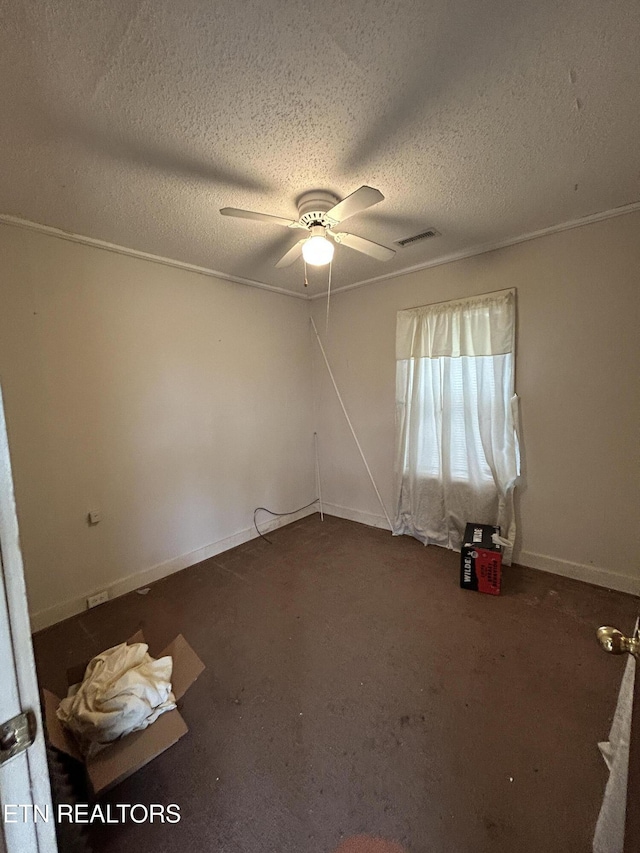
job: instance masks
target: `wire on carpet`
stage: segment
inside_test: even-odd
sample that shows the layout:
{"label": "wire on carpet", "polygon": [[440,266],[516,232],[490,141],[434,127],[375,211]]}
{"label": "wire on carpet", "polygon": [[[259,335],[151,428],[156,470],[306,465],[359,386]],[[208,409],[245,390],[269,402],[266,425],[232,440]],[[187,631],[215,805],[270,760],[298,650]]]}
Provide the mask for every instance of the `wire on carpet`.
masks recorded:
{"label": "wire on carpet", "polygon": [[264,511],[273,516],[282,517],[296,513],[312,506],[320,500],[316,498],[315,500],[304,506],[288,512],[275,512],[265,507],[258,507],[254,510],[253,519],[256,531],[260,537],[270,544],[274,544],[271,540],[259,530],[256,519],[256,515],[258,511]]}

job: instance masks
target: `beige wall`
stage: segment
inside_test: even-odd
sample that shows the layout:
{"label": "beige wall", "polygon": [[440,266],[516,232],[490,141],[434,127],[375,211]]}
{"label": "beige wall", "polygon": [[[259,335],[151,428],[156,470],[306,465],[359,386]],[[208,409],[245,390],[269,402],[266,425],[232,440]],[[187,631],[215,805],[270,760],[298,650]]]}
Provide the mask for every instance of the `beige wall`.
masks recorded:
{"label": "beige wall", "polygon": [[[81,610],[87,594],[106,588],[117,595],[250,538],[253,507],[295,508],[315,498],[312,424],[318,428],[324,498],[331,512],[382,526],[384,519],[307,327],[309,303],[0,224],[0,378],[4,391],[30,604],[36,628]],[[326,346],[339,386],[388,509],[392,513],[395,315],[398,309],[515,286],[518,292],[517,390],[521,397],[525,480],[519,491],[519,560],[531,565],[640,593],[640,471],[638,425],[640,413],[640,214],[630,214],[469,259],[334,295]],[[324,339],[324,299],[310,304]],[[103,522],[89,528],[85,514],[94,507],[103,511]],[[309,353],[313,343],[313,379]]]}
{"label": "beige wall", "polygon": [[[115,595],[250,538],[253,508],[261,504],[280,510],[298,507],[315,498],[311,390],[307,302],[0,224],[0,380],[3,385],[30,607],[36,628],[82,609],[86,594],[109,587]],[[85,517],[91,508],[102,509],[103,522],[90,528]]]}
{"label": "beige wall", "polygon": [[[640,213],[634,213],[335,295],[332,299],[327,352],[347,407],[389,512],[393,515],[392,481],[394,437],[395,313],[401,309],[516,286],[518,307],[517,391],[520,396],[524,450],[524,476],[518,499],[520,528],[516,556],[525,564],[640,593],[640,380]],[[323,497],[337,514],[382,525],[381,511],[316,350],[315,361],[316,411],[323,475]],[[324,329],[325,300],[314,300],[313,309],[319,330]]]}

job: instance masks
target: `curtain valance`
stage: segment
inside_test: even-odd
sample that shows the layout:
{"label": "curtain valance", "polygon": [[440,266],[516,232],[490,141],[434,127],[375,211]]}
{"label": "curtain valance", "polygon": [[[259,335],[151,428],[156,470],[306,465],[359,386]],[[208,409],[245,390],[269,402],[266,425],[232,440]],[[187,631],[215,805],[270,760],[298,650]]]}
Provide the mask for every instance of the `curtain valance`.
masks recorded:
{"label": "curtain valance", "polygon": [[397,317],[396,359],[401,360],[417,358],[429,358],[503,355],[514,351],[515,335],[515,288],[486,295],[399,311]]}

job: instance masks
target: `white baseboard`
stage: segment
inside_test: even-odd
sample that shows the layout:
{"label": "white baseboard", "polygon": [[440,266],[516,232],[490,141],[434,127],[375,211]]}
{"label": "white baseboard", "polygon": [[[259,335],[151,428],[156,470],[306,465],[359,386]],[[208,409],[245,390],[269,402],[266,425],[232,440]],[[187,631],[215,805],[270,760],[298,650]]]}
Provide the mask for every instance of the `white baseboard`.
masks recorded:
{"label": "white baseboard", "polygon": [[636,577],[615,573],[600,567],[577,563],[545,555],[525,551],[521,551],[513,561],[524,566],[545,571],[554,574],[578,580],[599,586],[640,596],[640,577]]}
{"label": "white baseboard", "polygon": [[[106,589],[109,593],[110,600],[140,588],[212,557],[257,537],[255,528],[251,527],[186,554],[177,557],[147,569],[137,572],[98,589],[88,590],[82,595],[39,611],[30,614],[31,628],[32,632],[36,632],[77,614],[86,611],[86,599],[97,592]],[[278,518],[266,523],[260,523],[261,532],[268,532],[291,523],[299,519],[318,512],[317,507],[310,507],[283,518]]]}
{"label": "white baseboard", "polygon": [[358,510],[347,508],[342,506],[329,503],[323,503],[323,509],[326,514],[361,523],[370,526],[390,530],[387,520],[384,516]]}
{"label": "white baseboard", "polygon": [[[602,568],[573,562],[549,556],[526,551],[522,551],[513,559],[514,563],[599,586],[640,596],[640,577],[618,574]],[[325,503],[322,507],[327,514],[375,527],[389,530],[388,524],[384,516],[378,515],[333,504]]]}
{"label": "white baseboard", "polygon": [[[196,550],[120,579],[98,590],[88,590],[83,595],[30,614],[32,632],[38,631],[86,610],[86,598],[103,589],[108,589],[110,599],[126,594],[237,546],[257,537],[254,527],[246,529]],[[640,578],[614,573],[602,568],[568,561],[523,550],[513,561],[521,565],[600,586],[640,596]],[[324,502],[323,509],[326,514],[378,528],[389,530],[389,526],[384,516]],[[299,519],[318,512],[317,507],[311,507],[284,518],[278,518],[260,526],[264,533],[289,524]]]}

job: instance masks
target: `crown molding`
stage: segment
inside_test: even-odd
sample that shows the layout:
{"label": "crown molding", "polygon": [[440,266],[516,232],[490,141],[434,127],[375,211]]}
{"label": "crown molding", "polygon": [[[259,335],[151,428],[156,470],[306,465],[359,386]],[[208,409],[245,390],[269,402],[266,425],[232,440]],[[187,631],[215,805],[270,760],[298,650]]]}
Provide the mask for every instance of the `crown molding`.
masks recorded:
{"label": "crown molding", "polygon": [[[157,255],[63,230],[8,214],[0,214],[0,223],[42,233],[65,240],[179,269],[193,272],[219,279],[265,290],[294,298],[310,301],[326,297],[326,292],[308,295],[254,280],[232,275],[186,262]],[[616,208],[561,223],[501,241],[483,244],[456,252],[399,270],[332,289],[332,295],[369,285],[386,281],[423,270],[451,263],[561,232],[639,211],[640,200]]]}
{"label": "crown molding", "polygon": [[[605,211],[588,215],[579,219],[572,220],[497,242],[484,244],[444,256],[397,271],[339,287],[332,288],[331,295],[376,283],[382,282],[423,270],[465,259],[539,238],[635,212],[640,210],[640,200],[629,204]],[[313,300],[326,297],[326,291],[306,298]]]}
{"label": "crown molding", "polygon": [[287,289],[274,286],[261,282],[232,275],[208,268],[169,258],[89,237],[28,220],[8,214],[0,214],[0,223],[41,233],[71,242],[82,244],[107,251],[156,263],[166,266],[197,273],[206,276],[257,288],[308,301],[310,297]]}

